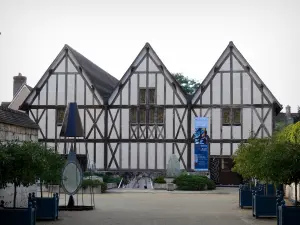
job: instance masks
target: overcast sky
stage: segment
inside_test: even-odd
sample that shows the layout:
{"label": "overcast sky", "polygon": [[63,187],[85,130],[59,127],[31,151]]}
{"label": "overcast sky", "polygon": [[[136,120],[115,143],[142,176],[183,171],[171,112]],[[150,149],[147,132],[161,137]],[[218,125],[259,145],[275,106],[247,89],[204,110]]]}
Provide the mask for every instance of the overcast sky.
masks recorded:
{"label": "overcast sky", "polygon": [[180,72],[189,77],[202,81],[230,41],[234,43],[282,105],[291,105],[294,112],[300,103],[299,94],[300,75],[298,68],[300,64],[300,1],[294,0],[251,0],[247,1],[241,0],[135,0],[46,0],[0,0],[0,69],[0,101],[11,101],[13,93],[13,77],[20,72],[27,77],[28,84],[34,87],[44,73],[65,44],[68,44],[106,71],[117,78],[121,78],[146,42],[149,42],[167,67],[172,72]]}

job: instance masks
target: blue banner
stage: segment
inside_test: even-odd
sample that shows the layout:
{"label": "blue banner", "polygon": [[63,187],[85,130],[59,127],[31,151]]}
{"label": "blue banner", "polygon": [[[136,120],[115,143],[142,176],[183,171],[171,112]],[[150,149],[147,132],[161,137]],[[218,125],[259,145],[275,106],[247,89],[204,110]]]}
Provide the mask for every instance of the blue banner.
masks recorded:
{"label": "blue banner", "polygon": [[206,117],[196,117],[195,120],[195,134],[194,132],[195,148],[194,154],[195,162],[194,161],[195,165],[194,164],[195,171],[208,171],[208,164],[209,152],[208,147],[209,141],[209,137],[207,134],[208,122],[208,118]]}

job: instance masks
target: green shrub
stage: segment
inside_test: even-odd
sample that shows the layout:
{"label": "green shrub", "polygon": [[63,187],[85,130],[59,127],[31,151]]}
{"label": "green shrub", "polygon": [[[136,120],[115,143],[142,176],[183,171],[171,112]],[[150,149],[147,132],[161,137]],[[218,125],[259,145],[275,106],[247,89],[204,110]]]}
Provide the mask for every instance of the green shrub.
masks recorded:
{"label": "green shrub", "polygon": [[215,183],[211,180],[208,178],[204,176],[194,175],[182,174],[174,179],[173,183],[177,185],[177,189],[180,190],[186,190],[199,191],[204,190],[207,188],[208,190],[212,190],[215,189]]}
{"label": "green shrub", "polygon": [[103,178],[103,182],[108,183],[115,183],[119,184],[122,178],[120,177],[114,177],[110,175],[104,175]]}
{"label": "green shrub", "polygon": [[101,188],[101,193],[105,193],[107,189],[107,184],[103,182],[100,182]]}
{"label": "green shrub", "polygon": [[166,183],[166,182],[163,176],[158,176],[160,177],[156,177],[153,181],[155,183],[162,184]]}
{"label": "green shrub", "polygon": [[212,190],[216,189],[216,186],[215,182],[208,178],[207,179],[207,190]]}

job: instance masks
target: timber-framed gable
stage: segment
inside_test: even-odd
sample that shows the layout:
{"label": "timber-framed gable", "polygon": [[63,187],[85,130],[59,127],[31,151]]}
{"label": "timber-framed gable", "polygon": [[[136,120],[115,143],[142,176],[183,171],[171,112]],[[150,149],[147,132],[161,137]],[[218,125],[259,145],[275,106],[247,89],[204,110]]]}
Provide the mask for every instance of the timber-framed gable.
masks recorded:
{"label": "timber-framed gable", "polygon": [[[141,170],[162,170],[166,169],[167,160],[172,153],[177,154],[181,163],[182,169],[187,169],[187,143],[188,133],[186,124],[187,114],[187,100],[184,92],[173,76],[167,69],[151,46],[147,42],[144,47],[121,79],[117,88],[113,93],[109,100],[109,110],[113,116],[111,116],[109,123],[113,127],[120,127],[120,133],[112,132],[108,135],[109,144],[119,148],[116,161],[119,160],[118,165],[110,165],[110,169]],[[109,158],[117,154],[114,152],[110,152]]]}

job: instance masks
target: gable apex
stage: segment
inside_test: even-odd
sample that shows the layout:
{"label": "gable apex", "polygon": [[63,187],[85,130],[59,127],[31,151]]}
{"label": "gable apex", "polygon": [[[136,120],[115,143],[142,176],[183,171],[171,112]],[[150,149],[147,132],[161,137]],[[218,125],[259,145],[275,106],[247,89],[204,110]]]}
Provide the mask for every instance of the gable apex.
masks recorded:
{"label": "gable apex", "polygon": [[[274,104],[276,109],[276,113],[279,113],[283,107],[281,105],[275,97],[260,78],[254,70],[246,60],[232,41],[231,40],[217,61],[203,81],[197,91],[194,93],[192,102],[195,104],[199,99],[201,94],[205,91],[207,86],[211,83],[213,79],[217,74],[221,72],[226,73],[232,73],[236,72],[237,67],[239,73],[248,74],[258,88],[262,88],[263,95],[268,96],[268,100],[270,104]],[[239,66],[234,67],[232,61],[235,59]]]}
{"label": "gable apex", "polygon": [[[22,109],[24,105],[29,104],[30,105],[39,93],[38,92],[44,85],[52,74],[52,73],[56,73],[55,69],[56,70],[63,60],[68,60],[72,65],[74,71],[70,72],[76,72],[85,76],[91,85],[95,87],[96,94],[105,101],[107,100],[114,89],[118,82],[118,79],[117,79],[92,62],[67,44],[66,43],[57,56],[48,68],[44,74],[31,91],[31,92],[20,107]],[[63,66],[63,71],[57,71],[62,74],[65,68]]]}

